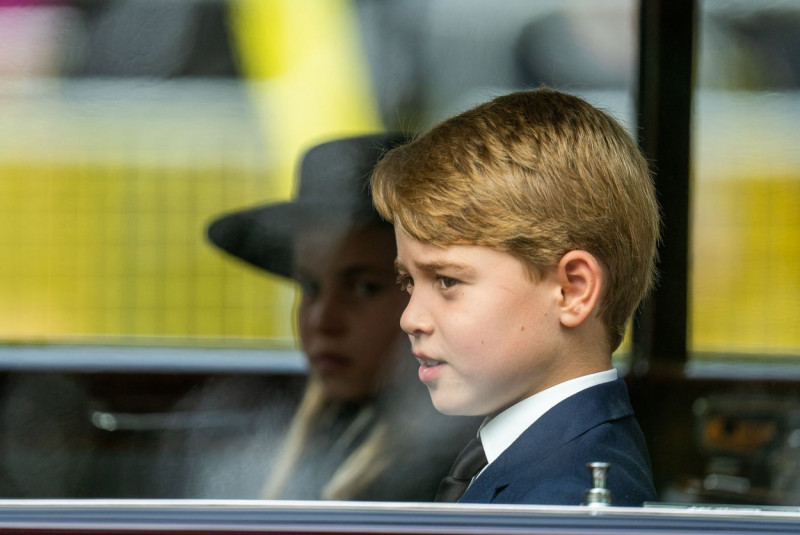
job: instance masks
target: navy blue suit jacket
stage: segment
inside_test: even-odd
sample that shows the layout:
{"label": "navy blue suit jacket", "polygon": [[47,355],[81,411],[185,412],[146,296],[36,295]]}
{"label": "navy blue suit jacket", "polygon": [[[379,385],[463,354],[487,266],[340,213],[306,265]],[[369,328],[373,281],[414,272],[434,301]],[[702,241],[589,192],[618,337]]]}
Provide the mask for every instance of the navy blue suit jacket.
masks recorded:
{"label": "navy blue suit jacket", "polygon": [[611,466],[607,475],[607,488],[612,492],[612,505],[627,506],[640,506],[645,501],[656,500],[647,450],[641,429],[635,419],[624,381],[617,380],[588,388],[560,402],[537,420],[473,482],[458,502],[467,503],[579,505],[583,501],[585,491],[592,486],[591,474],[586,464],[595,461],[609,462]]}

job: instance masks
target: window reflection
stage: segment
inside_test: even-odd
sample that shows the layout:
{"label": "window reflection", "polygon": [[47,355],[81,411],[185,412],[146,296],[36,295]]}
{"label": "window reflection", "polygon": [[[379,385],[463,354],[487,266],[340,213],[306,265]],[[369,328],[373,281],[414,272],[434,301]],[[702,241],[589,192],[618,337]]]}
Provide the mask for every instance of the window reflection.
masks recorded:
{"label": "window reflection", "polygon": [[[455,1],[327,1],[251,0],[159,3],[146,0],[0,2],[0,27],[6,43],[0,51],[0,274],[0,334],[7,370],[20,365],[27,373],[5,372],[2,381],[2,491],[4,496],[174,496],[186,493],[185,455],[218,461],[203,464],[204,495],[248,497],[262,489],[264,474],[252,470],[250,483],[233,476],[238,459],[224,452],[275,454],[275,437],[259,441],[262,430],[285,430],[305,384],[292,319],[295,290],[289,283],[222,258],[204,239],[203,230],[214,216],[232,210],[291,197],[299,154],[321,140],[384,129],[414,132],[464,108],[507,91],[546,84],[573,89],[620,116],[632,128],[631,68],[635,47],[635,13],[632,1],[614,1],[599,9],[591,3]],[[198,437],[203,451],[173,447],[188,436]],[[48,370],[46,382],[37,370]]]}

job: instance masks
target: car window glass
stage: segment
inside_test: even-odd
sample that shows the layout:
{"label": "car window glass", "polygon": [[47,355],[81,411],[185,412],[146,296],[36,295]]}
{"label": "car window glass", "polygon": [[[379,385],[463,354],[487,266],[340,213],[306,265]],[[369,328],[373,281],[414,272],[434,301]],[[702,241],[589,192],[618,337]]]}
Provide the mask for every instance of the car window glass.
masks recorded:
{"label": "car window glass", "polygon": [[800,355],[800,279],[795,275],[800,267],[800,161],[797,156],[800,68],[798,61],[800,10],[793,2],[758,3],[717,0],[700,1],[696,89],[693,102],[692,173],[692,210],[690,319],[690,352],[698,361],[731,356],[753,361],[769,357],[796,357]]}

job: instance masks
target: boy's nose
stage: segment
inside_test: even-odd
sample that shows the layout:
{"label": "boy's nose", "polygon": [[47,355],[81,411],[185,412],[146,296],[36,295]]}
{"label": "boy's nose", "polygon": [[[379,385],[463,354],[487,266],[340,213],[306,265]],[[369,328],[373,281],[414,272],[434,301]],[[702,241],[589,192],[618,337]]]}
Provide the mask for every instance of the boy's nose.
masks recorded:
{"label": "boy's nose", "polygon": [[400,319],[400,326],[403,331],[412,336],[418,336],[424,334],[430,334],[433,328],[433,324],[430,316],[427,311],[421,298],[412,293],[408,303]]}

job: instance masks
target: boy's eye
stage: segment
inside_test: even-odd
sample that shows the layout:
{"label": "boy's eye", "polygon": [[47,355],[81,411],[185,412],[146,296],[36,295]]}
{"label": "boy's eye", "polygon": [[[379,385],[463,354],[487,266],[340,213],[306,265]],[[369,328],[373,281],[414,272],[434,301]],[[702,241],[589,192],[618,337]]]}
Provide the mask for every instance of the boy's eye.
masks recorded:
{"label": "boy's eye", "polygon": [[460,282],[456,279],[452,278],[443,276],[439,276],[438,279],[439,288],[444,290],[452,288]]}
{"label": "boy's eye", "polygon": [[413,288],[413,279],[409,275],[405,274],[397,274],[397,283],[400,287],[401,291],[406,291],[410,293]]}

